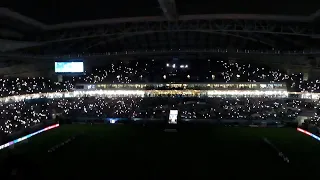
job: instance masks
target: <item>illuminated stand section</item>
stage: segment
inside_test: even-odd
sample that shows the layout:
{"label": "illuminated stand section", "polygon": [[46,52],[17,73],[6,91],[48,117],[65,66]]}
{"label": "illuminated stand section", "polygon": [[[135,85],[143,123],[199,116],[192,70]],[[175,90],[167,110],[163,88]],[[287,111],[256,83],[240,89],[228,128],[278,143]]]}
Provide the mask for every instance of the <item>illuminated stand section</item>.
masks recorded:
{"label": "illuminated stand section", "polygon": [[[153,84],[143,83],[145,84],[77,84],[74,89],[67,92],[60,92],[40,93],[19,95],[3,97],[0,98],[0,103],[9,103],[33,99],[47,98],[52,99],[91,97],[149,97],[166,96],[170,97],[174,96],[195,97],[229,97],[233,98],[242,97],[257,97],[280,98],[287,98],[292,95],[300,97],[302,99],[318,99],[320,95],[319,93],[293,92],[288,92],[284,84],[274,84],[250,83],[241,83],[243,84],[235,83],[224,84],[220,83],[210,84],[197,83],[199,84],[191,83],[185,83]],[[152,87],[155,89],[150,89],[147,87]]]}
{"label": "illuminated stand section", "polygon": [[46,131],[59,127],[59,124],[54,124],[56,125],[49,126],[45,128],[35,132],[22,137],[17,139],[4,144],[0,146],[0,150],[1,150],[8,147],[20,142],[30,138],[31,137]]}
{"label": "illuminated stand section", "polygon": [[320,97],[320,94],[312,93],[312,96],[305,96],[304,93],[292,93],[284,91],[237,91],[231,90],[219,91],[212,90],[214,91],[200,90],[85,90],[81,91],[75,90],[77,91],[63,92],[40,93],[10,96],[0,98],[0,103],[10,103],[28,100],[35,99],[45,98],[52,99],[74,98],[87,97],[151,97],[155,97],[159,95],[180,95],[192,97],[197,97],[201,96],[208,97],[258,97],[281,98],[288,98],[289,94],[299,94],[301,99],[313,99],[316,97]]}
{"label": "illuminated stand section", "polygon": [[261,96],[261,97],[265,96],[270,97],[287,98],[288,96],[288,92],[286,91],[263,91],[253,90],[249,91],[233,90],[227,91],[215,90],[211,90],[207,92],[207,96],[210,97],[221,97],[225,96],[232,97],[242,97],[240,96],[249,97],[257,97]]}

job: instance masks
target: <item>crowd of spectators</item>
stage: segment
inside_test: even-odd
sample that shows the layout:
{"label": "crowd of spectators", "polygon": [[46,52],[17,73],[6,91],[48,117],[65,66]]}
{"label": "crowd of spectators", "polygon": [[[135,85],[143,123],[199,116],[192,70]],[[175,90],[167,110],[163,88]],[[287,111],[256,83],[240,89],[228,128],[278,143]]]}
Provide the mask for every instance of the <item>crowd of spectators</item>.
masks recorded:
{"label": "crowd of spectators", "polygon": [[44,100],[32,100],[30,101],[21,101],[12,103],[8,103],[0,104],[0,131],[1,131],[7,134],[27,128],[50,119],[51,117],[52,119],[50,107],[49,109],[46,103],[42,101]]}
{"label": "crowd of spectators", "polygon": [[[138,97],[79,97],[75,98],[43,99],[40,101],[34,100],[9,103],[2,103],[0,106],[0,131],[9,134],[13,132],[53,118],[58,114],[63,116],[80,117],[115,118],[166,118],[169,109],[176,108],[180,110],[181,114],[181,118],[190,119],[253,119],[293,120],[305,109],[311,110],[316,107],[315,103],[300,99],[244,98],[212,98],[190,99],[186,98],[150,97],[146,98]],[[319,80],[304,81],[302,73],[294,74],[288,74],[284,71],[276,70],[265,66],[243,63],[224,61],[215,61],[209,59],[195,62],[172,61],[168,62],[152,60],[143,60],[119,61],[95,68],[89,73],[87,72],[82,75],[64,77],[63,81],[59,82],[53,79],[43,77],[33,78],[16,78],[12,77],[8,78],[1,78],[0,83],[0,96],[4,97],[16,95],[35,93],[58,92],[72,91],[76,84],[81,83],[134,83],[187,82],[267,82],[271,83],[280,82],[286,83],[289,91],[302,92],[300,91],[319,92]]]}
{"label": "crowd of spectators", "polygon": [[33,100],[29,102],[23,101],[14,103],[2,104],[0,111],[1,115],[1,121],[0,130],[6,133],[11,133],[44,121],[53,119],[58,116],[66,118],[79,119],[85,119],[106,120],[112,118],[123,118],[129,120],[137,118],[145,119],[143,118],[164,120],[168,118],[169,109],[175,109],[179,110],[181,119],[194,120],[200,119],[205,120],[226,120],[224,119],[239,120],[243,119],[250,120],[269,120],[286,121],[295,120],[298,115],[303,111],[313,111],[316,104],[313,102],[308,102],[296,99],[278,99],[280,100],[261,98],[208,98],[186,97],[182,98],[160,97],[116,97],[112,98],[106,97],[82,97],[78,98],[41,99],[41,101]]}
{"label": "crowd of spectators", "polygon": [[68,91],[73,89],[77,83],[144,83],[179,82],[263,82],[271,83],[280,82],[286,83],[289,91],[299,92],[303,91],[312,92],[318,92],[320,87],[320,80],[315,79],[305,80],[302,73],[288,74],[284,71],[277,69],[275,70],[266,66],[254,65],[246,63],[229,62],[225,61],[214,61],[209,59],[207,60],[192,62],[187,62],[173,61],[169,62],[150,60],[143,60],[121,61],[115,62],[96,68],[89,72],[85,72],[83,75],[71,76],[66,76],[62,82],[57,82],[55,78],[36,77],[24,78],[18,77],[4,78],[0,78],[0,96],[2,97],[21,94],[45,92],[55,92]]}

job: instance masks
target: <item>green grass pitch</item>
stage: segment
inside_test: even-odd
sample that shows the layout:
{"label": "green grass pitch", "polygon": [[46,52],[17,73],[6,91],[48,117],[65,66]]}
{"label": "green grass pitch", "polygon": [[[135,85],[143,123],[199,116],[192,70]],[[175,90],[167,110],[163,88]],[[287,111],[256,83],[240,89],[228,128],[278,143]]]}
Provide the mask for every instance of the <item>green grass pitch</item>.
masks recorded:
{"label": "green grass pitch", "polygon": [[[219,177],[262,177],[303,177],[316,175],[311,173],[304,173],[316,168],[320,159],[320,142],[293,129],[287,128],[251,128],[229,127],[203,127],[187,128],[173,132],[165,132],[161,129],[142,127],[137,127],[129,125],[63,125],[57,128],[33,137],[26,143],[17,144],[14,148],[10,148],[0,151],[0,158],[3,170],[11,168],[17,168],[17,176],[23,177],[52,179],[63,178],[75,178],[79,179],[96,178],[144,178],[161,179],[174,177],[179,178],[199,178],[203,179]],[[263,142],[262,138],[267,138],[290,159],[290,163],[285,163],[272,148]],[[63,142],[72,137],[76,138],[51,152],[47,151]],[[8,155],[19,158],[8,159]]]}

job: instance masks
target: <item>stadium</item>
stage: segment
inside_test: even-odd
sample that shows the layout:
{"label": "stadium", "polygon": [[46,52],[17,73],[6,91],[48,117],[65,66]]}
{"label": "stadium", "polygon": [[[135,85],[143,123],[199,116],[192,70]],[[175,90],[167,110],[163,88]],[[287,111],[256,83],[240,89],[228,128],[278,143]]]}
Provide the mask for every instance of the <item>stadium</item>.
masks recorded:
{"label": "stadium", "polygon": [[269,178],[273,177],[290,178],[317,178],[316,168],[320,159],[319,97],[320,89],[319,11],[320,3],[307,0],[302,2],[223,1],[218,3],[201,0],[159,0],[137,1],[120,0],[112,3],[97,1],[69,3],[61,1],[45,2],[37,0],[32,2],[1,1],[0,10],[0,171],[3,179],[17,179],[40,178],[48,179],[69,178],[85,179],[92,178],[143,178],[147,179],[182,178],[210,179],[215,178]]}

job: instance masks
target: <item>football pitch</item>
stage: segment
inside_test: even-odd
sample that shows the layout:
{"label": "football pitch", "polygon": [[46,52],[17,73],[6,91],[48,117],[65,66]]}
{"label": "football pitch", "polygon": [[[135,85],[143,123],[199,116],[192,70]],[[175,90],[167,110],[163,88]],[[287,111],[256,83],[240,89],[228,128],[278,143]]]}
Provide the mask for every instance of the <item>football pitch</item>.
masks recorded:
{"label": "football pitch", "polygon": [[[35,136],[18,144],[0,151],[1,169],[4,175],[14,174],[15,178],[22,179],[29,178],[43,178],[47,179],[68,178],[86,179],[91,178],[146,178],[150,179],[179,178],[198,178],[205,179],[209,178],[246,177],[311,177],[316,176],[316,171],[312,174],[320,159],[320,142],[291,128],[256,128],[199,126],[193,127],[186,127],[175,132],[165,132],[162,128],[141,127],[129,125],[63,125],[57,128]],[[289,163],[279,156],[277,150],[283,153],[289,159]],[[276,150],[263,140],[265,138],[272,143]]]}

